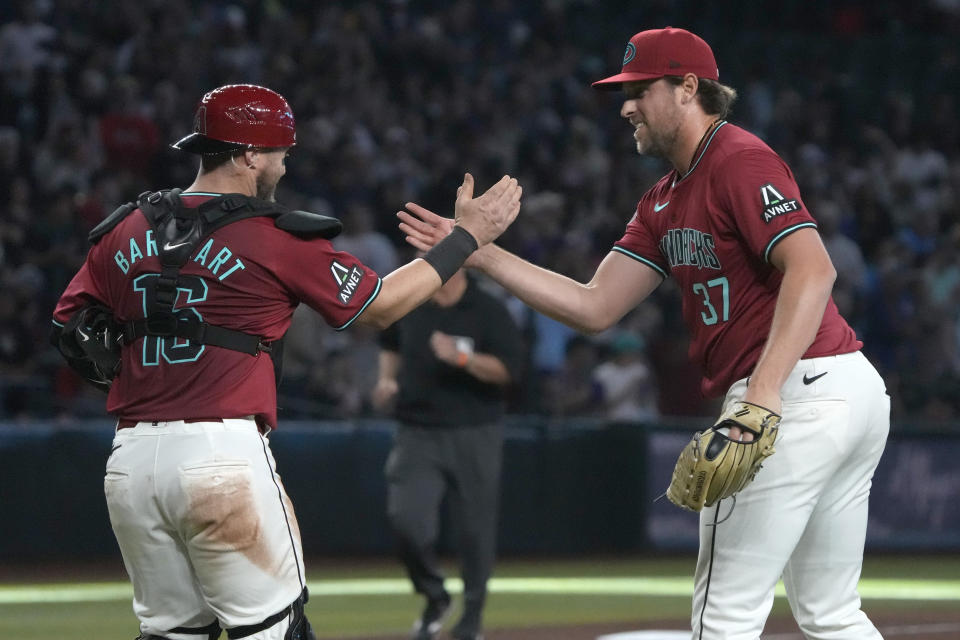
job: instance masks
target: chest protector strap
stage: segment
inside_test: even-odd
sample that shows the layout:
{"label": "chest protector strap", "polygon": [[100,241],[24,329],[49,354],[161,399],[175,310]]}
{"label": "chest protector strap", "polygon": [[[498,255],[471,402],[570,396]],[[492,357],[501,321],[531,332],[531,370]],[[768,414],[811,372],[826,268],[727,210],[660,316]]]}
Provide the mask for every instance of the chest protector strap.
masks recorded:
{"label": "chest protector strap", "polygon": [[161,269],[156,285],[155,296],[145,318],[126,322],[123,328],[124,342],[128,344],[145,336],[176,337],[186,339],[196,344],[207,344],[255,355],[262,351],[271,353],[272,345],[260,337],[200,321],[194,317],[178,318],[173,309],[177,299],[180,270],[202,241],[216,229],[245,218],[268,215],[277,215],[283,212],[276,204],[236,195],[229,195],[213,198],[196,208],[184,208],[179,196],[180,190],[142,194],[136,203],[154,229]]}
{"label": "chest protector strap", "polygon": [[176,337],[189,340],[196,344],[206,344],[254,355],[264,352],[270,353],[274,366],[276,382],[280,383],[283,339],[265,343],[262,337],[200,321],[195,317],[176,317],[173,308],[177,300],[180,271],[203,240],[217,229],[240,220],[253,217],[272,217],[277,227],[301,238],[333,238],[343,229],[339,220],[310,212],[290,210],[279,204],[237,194],[227,194],[212,198],[195,208],[185,208],[180,198],[181,189],[173,189],[168,191],[146,192],[139,196],[137,202],[122,206],[91,232],[90,241],[95,243],[138,207],[154,230],[161,267],[156,286],[156,295],[146,311],[146,317],[125,323],[122,330],[124,343],[128,344],[145,336]]}

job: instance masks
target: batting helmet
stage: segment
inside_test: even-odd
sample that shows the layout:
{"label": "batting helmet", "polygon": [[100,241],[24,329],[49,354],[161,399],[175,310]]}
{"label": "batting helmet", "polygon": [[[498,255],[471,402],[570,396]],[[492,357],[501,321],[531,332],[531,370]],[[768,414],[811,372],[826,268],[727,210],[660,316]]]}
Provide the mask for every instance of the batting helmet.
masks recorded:
{"label": "batting helmet", "polygon": [[195,114],[193,132],[171,145],[177,149],[198,154],[213,154],[254,147],[271,148],[292,147],[295,143],[295,124],[293,112],[285,99],[279,94],[265,87],[247,84],[225,85],[203,95]]}

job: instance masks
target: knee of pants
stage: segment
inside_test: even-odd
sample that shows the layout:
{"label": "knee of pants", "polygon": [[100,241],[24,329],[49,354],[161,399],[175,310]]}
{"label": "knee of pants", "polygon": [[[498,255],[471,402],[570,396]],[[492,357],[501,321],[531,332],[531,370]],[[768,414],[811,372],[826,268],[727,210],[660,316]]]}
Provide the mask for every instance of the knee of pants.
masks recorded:
{"label": "knee of pants", "polygon": [[431,543],[436,536],[436,518],[423,518],[406,512],[389,512],[388,519],[395,534],[407,543],[419,546]]}
{"label": "knee of pants", "polygon": [[313,630],[305,614],[304,607],[309,597],[308,591],[305,587],[300,596],[284,610],[258,624],[245,627],[238,627],[227,630],[228,640],[316,640]]}

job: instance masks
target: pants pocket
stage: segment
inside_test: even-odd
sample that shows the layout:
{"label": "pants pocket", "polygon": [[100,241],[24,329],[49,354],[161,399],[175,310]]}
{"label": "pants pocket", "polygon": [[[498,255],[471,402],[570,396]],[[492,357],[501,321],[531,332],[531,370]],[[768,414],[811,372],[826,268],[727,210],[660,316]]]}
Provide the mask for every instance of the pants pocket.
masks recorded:
{"label": "pants pocket", "polygon": [[104,493],[109,506],[125,504],[128,500],[130,493],[130,486],[131,480],[129,471],[125,469],[117,467],[113,467],[107,469],[104,479]]}
{"label": "pants pocket", "polygon": [[252,470],[247,460],[222,460],[180,467],[180,482],[186,501],[186,506],[183,524],[184,534],[190,545],[199,550],[218,552],[246,550],[258,543],[262,536],[262,526]]}

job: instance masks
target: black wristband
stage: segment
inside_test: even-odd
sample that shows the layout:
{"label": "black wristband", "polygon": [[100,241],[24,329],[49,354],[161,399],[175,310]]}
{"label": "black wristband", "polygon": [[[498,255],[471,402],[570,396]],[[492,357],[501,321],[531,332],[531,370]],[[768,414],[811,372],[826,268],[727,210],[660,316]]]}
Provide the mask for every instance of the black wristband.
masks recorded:
{"label": "black wristband", "polygon": [[444,284],[460,269],[466,260],[479,246],[476,240],[467,230],[459,226],[455,226],[450,234],[427,252],[423,257],[436,271]]}

